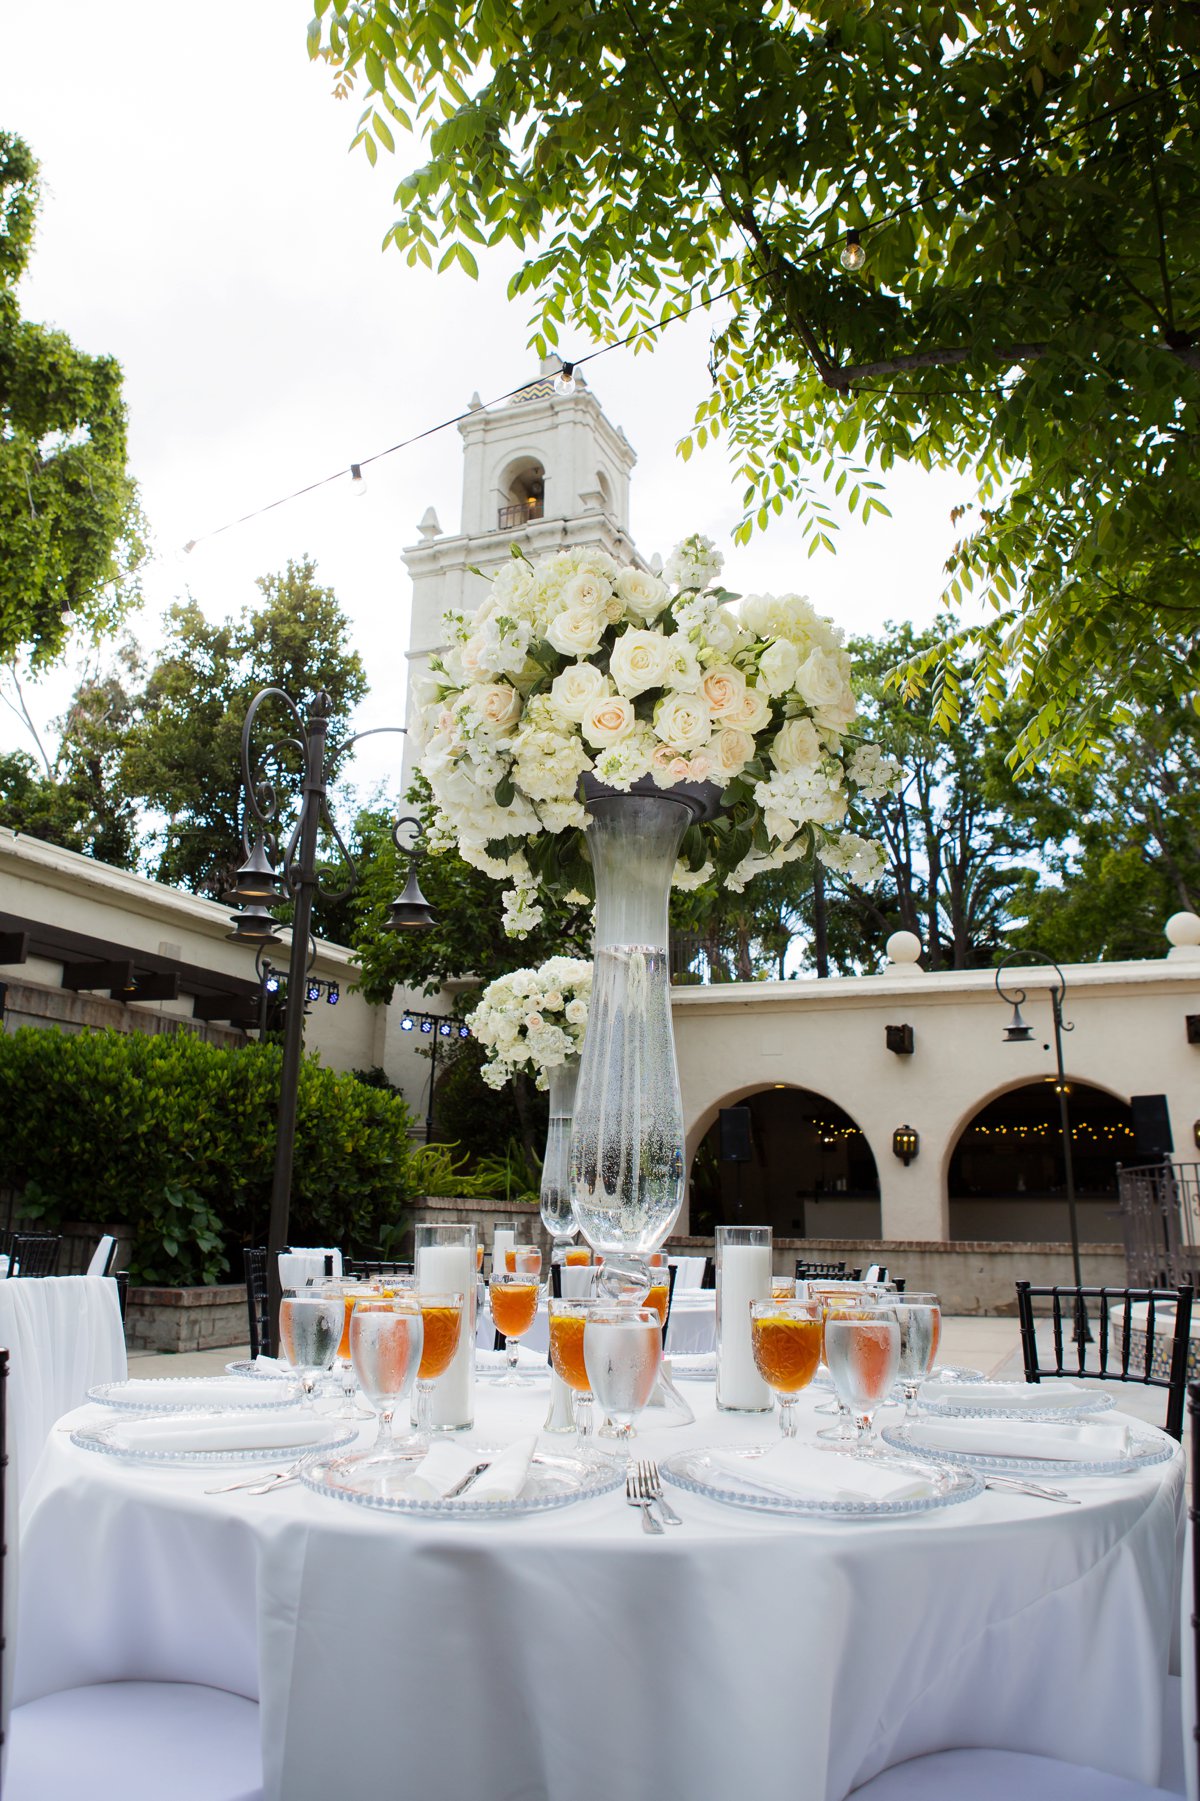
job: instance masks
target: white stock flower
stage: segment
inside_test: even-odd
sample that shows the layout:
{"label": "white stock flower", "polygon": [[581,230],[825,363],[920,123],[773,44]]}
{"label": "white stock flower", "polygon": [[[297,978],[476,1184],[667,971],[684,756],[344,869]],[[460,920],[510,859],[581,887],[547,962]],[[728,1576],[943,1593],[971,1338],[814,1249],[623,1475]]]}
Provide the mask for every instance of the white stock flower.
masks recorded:
{"label": "white stock flower", "polygon": [[609,681],[596,665],[586,662],[575,662],[567,665],[554,679],[549,690],[549,697],[556,710],[565,718],[577,724],[581,723],[585,711],[591,702],[612,691]]}
{"label": "white stock flower", "polygon": [[693,871],[682,859],[677,861],[672,879],[672,886],[683,891],[693,890],[701,886],[714,875],[714,867],[711,861],[706,861],[699,870]]}
{"label": "white stock flower", "polygon": [[588,705],[581,723],[582,735],[588,744],[597,749],[603,749],[630,735],[636,722],[633,702],[620,695],[605,695]]}
{"label": "white stock flower", "polygon": [[609,675],[619,693],[631,699],[650,688],[663,685],[669,661],[669,645],[660,632],[631,627],[616,638],[610,658]]}
{"label": "white stock flower", "polygon": [[616,592],[628,611],[648,623],[657,617],[669,600],[669,592],[664,582],[649,572],[630,566],[619,571],[615,584]]}
{"label": "white stock flower", "polygon": [[543,910],[536,900],[536,889],[520,887],[505,892],[502,898],[503,916],[502,925],[506,936],[518,938],[526,936],[543,919]]}
{"label": "white stock flower", "polygon": [[681,589],[704,589],[719,576],[723,567],[723,558],[709,538],[697,533],[689,536],[676,545],[667,560],[663,573],[666,582]]}
{"label": "white stock flower", "polygon": [[786,721],[777,734],[771,746],[770,757],[776,768],[785,773],[794,769],[810,770],[820,764],[823,754],[821,740],[811,719],[807,717],[798,717]]}
{"label": "white stock flower", "polygon": [[658,738],[679,752],[695,750],[707,743],[711,733],[711,720],[708,707],[700,696],[684,693],[670,692],[657,703],[654,715],[654,731]]}
{"label": "white stock flower", "polygon": [[667,646],[667,665],[663,679],[663,684],[681,692],[694,693],[701,687],[704,673],[696,647],[679,631],[664,640]]}

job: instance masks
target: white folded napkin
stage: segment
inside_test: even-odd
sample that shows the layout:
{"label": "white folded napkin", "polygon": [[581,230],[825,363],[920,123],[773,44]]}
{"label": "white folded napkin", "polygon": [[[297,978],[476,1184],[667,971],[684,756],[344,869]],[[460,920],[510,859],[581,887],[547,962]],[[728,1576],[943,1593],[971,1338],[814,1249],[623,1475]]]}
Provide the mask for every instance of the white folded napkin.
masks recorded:
{"label": "white folded napkin", "polygon": [[940,1381],[932,1378],[924,1383],[920,1391],[920,1400],[923,1405],[947,1405],[984,1413],[991,1410],[1010,1411],[1016,1410],[1029,1411],[1064,1409],[1093,1399],[1100,1408],[1104,1398],[1078,1383],[1058,1379],[1046,1384],[1031,1384],[1020,1382],[1000,1382]]}
{"label": "white folded napkin", "polygon": [[144,1407],[147,1411],[162,1409],[217,1412],[265,1407],[275,1408],[288,1399],[288,1390],[253,1379],[160,1379],[140,1378],[103,1386],[106,1392],[91,1391],[89,1398],[112,1404]]}
{"label": "white folded napkin", "polygon": [[[406,1495],[427,1500],[445,1498],[485,1457],[478,1449],[443,1441],[435,1442],[420,1464],[409,1476],[402,1487]],[[523,1486],[536,1445],[536,1435],[519,1440],[490,1461],[490,1466],[473,1481],[463,1497],[464,1501],[509,1500],[516,1498]]]}
{"label": "white folded napkin", "polygon": [[1019,1459],[1080,1462],[1116,1460],[1130,1454],[1129,1427],[1114,1421],[1089,1421],[1076,1424],[1049,1421],[1039,1422],[972,1419],[940,1419],[933,1417],[921,1419],[910,1433],[913,1448]]}
{"label": "white folded napkin", "polygon": [[308,1446],[328,1442],[330,1423],[321,1419],[263,1413],[262,1417],[213,1419],[185,1416],[131,1420],[114,1430],[131,1449],[171,1451],[226,1452],[295,1448],[300,1450]]}
{"label": "white folded napkin", "polygon": [[832,1451],[795,1441],[782,1442],[761,1457],[752,1459],[719,1452],[709,1453],[713,1464],[744,1481],[786,1496],[824,1501],[879,1502],[921,1498],[932,1493],[931,1481],[912,1469]]}

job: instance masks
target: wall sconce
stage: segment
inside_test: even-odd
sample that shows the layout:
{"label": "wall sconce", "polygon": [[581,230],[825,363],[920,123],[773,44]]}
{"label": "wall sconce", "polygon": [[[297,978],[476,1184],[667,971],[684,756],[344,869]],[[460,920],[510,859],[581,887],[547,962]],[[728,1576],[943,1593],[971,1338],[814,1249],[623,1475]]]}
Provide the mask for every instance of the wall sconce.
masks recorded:
{"label": "wall sconce", "polygon": [[1194,1122],[1193,1131],[1194,1140],[1197,1148],[1200,1148],[1200,1118]]}
{"label": "wall sconce", "polygon": [[886,1047],[888,1051],[898,1055],[913,1055],[915,1047],[915,1038],[914,1029],[909,1023],[899,1025],[886,1025],[885,1030]]}
{"label": "wall sconce", "polygon": [[902,1125],[893,1132],[892,1146],[894,1155],[902,1161],[906,1167],[919,1153],[919,1134],[916,1129],[908,1125]]}

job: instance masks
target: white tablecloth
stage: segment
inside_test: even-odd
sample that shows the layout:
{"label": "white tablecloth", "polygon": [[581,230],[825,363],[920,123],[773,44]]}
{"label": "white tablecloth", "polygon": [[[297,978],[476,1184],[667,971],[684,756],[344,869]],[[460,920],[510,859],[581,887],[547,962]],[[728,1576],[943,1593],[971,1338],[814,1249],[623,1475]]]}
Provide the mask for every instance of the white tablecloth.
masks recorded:
{"label": "white tablecloth", "polygon": [[65,1412],[81,1403],[90,1387],[101,1382],[124,1379],[127,1373],[125,1344],[115,1280],[110,1278],[80,1277],[17,1278],[0,1282],[0,1345],[10,1350],[8,1434],[9,1476],[19,1500],[30,1481],[52,1424]]}
{"label": "white tablecloth", "polygon": [[[214,1475],[143,1471],[77,1450],[56,1433],[39,1473],[24,1532],[17,1682],[19,1700],[79,1682],[141,1676],[209,1682],[261,1699],[268,1801],[327,1801],[352,1775],[356,1793],[428,1795],[432,1801],[610,1801],[617,1795],[668,1801],[835,1801],[882,1766],[962,1741],[1049,1753],[1152,1783],[1161,1764],[1160,1694],[1174,1609],[1183,1457],[1136,1476],[1072,1480],[1085,1505],[1077,1508],[992,1492],[954,1509],[892,1522],[776,1520],[674,1492],[685,1526],[652,1540],[618,1495],[548,1514],[493,1524],[404,1520],[285,1487],[268,1496],[205,1496]],[[643,1446],[660,1457],[688,1443],[759,1442],[777,1429],[773,1417],[716,1416],[709,1387],[690,1385],[696,1425],[647,1434]],[[495,1444],[541,1423],[548,1390],[542,1382],[515,1396],[481,1384],[474,1443]],[[815,1426],[807,1399],[802,1431]]]}

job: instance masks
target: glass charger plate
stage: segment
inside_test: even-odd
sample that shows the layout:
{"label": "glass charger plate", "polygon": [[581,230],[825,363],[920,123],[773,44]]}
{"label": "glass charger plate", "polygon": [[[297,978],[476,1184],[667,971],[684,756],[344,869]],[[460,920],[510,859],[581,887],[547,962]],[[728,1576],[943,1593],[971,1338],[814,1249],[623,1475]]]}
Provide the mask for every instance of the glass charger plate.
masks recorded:
{"label": "glass charger plate", "polygon": [[136,1378],[98,1385],[88,1390],[88,1400],[116,1409],[144,1414],[170,1412],[236,1412],[284,1409],[295,1404],[299,1395],[299,1389],[291,1384],[281,1389],[228,1377],[187,1377],[183,1378]]}
{"label": "glass charger plate", "polygon": [[1171,1459],[1179,1448],[1175,1441],[1155,1428],[1145,1425],[1131,1426],[1129,1432],[1130,1450],[1125,1456],[1083,1461],[1034,1456],[1025,1457],[986,1453],[974,1448],[960,1452],[931,1445],[922,1432],[922,1421],[883,1427],[881,1436],[887,1444],[897,1449],[956,1468],[972,1468],[984,1473],[1016,1472],[1033,1475],[1080,1476],[1122,1474],[1140,1470]]}
{"label": "glass charger plate", "polygon": [[271,1409],[266,1418],[237,1414],[206,1415],[196,1414],[131,1415],[111,1425],[95,1429],[80,1429],[71,1434],[71,1443],[83,1450],[159,1467],[209,1466],[219,1464],[262,1464],[342,1449],[358,1436],[355,1425],[301,1416],[285,1420]]}
{"label": "glass charger plate", "polygon": [[[396,1475],[373,1474],[361,1467],[361,1458],[312,1458],[299,1472],[300,1480],[315,1492],[380,1510],[424,1517],[479,1519],[514,1517],[559,1508],[624,1487],[624,1466],[612,1460],[584,1454],[537,1449],[534,1454],[522,1493],[511,1500],[472,1500],[470,1492],[457,1499],[426,1499],[397,1492],[400,1484],[422,1459],[422,1452],[403,1459]],[[499,1449],[478,1446],[478,1461],[499,1455]]]}
{"label": "glass charger plate", "polygon": [[228,1375],[239,1377],[250,1377],[260,1380],[295,1380],[294,1372],[287,1366],[276,1364],[261,1366],[254,1360],[236,1360],[225,1364],[225,1370]]}
{"label": "glass charger plate", "polygon": [[[523,1380],[549,1379],[551,1368],[544,1355],[522,1349],[519,1354],[516,1373]],[[508,1371],[507,1357],[504,1351],[489,1351],[476,1349],[476,1375],[488,1379],[502,1378]]]}
{"label": "glass charger plate", "polygon": [[[1069,1422],[1112,1410],[1116,1402],[1111,1394],[1089,1392],[1085,1396],[1056,1405],[1022,1407],[1018,1401],[1023,1384],[981,1382],[971,1385],[963,1384],[964,1391],[961,1398],[938,1400],[926,1399],[923,1392],[917,1398],[922,1413],[939,1418],[978,1418],[1015,1421]],[[931,1376],[930,1381],[942,1379]],[[972,1389],[984,1392],[973,1394]]]}
{"label": "glass charger plate", "polygon": [[[675,1454],[660,1464],[661,1473],[671,1484],[727,1505],[790,1516],[833,1518],[887,1518],[918,1514],[974,1498],[983,1492],[983,1483],[970,1468],[941,1470],[924,1465],[917,1473],[929,1480],[930,1494],[893,1500],[838,1500],[787,1492],[769,1485],[769,1478],[765,1473],[756,1481],[755,1464],[763,1469],[762,1453],[745,1454],[746,1472],[744,1476],[716,1462],[712,1450],[698,1449]],[[853,1461],[847,1454],[831,1450],[822,1454]],[[735,1449],[720,1451],[723,1458],[740,1456]]]}
{"label": "glass charger plate", "polygon": [[666,1357],[673,1380],[698,1381],[715,1382],[716,1374],[716,1351],[701,1353],[684,1354]]}

